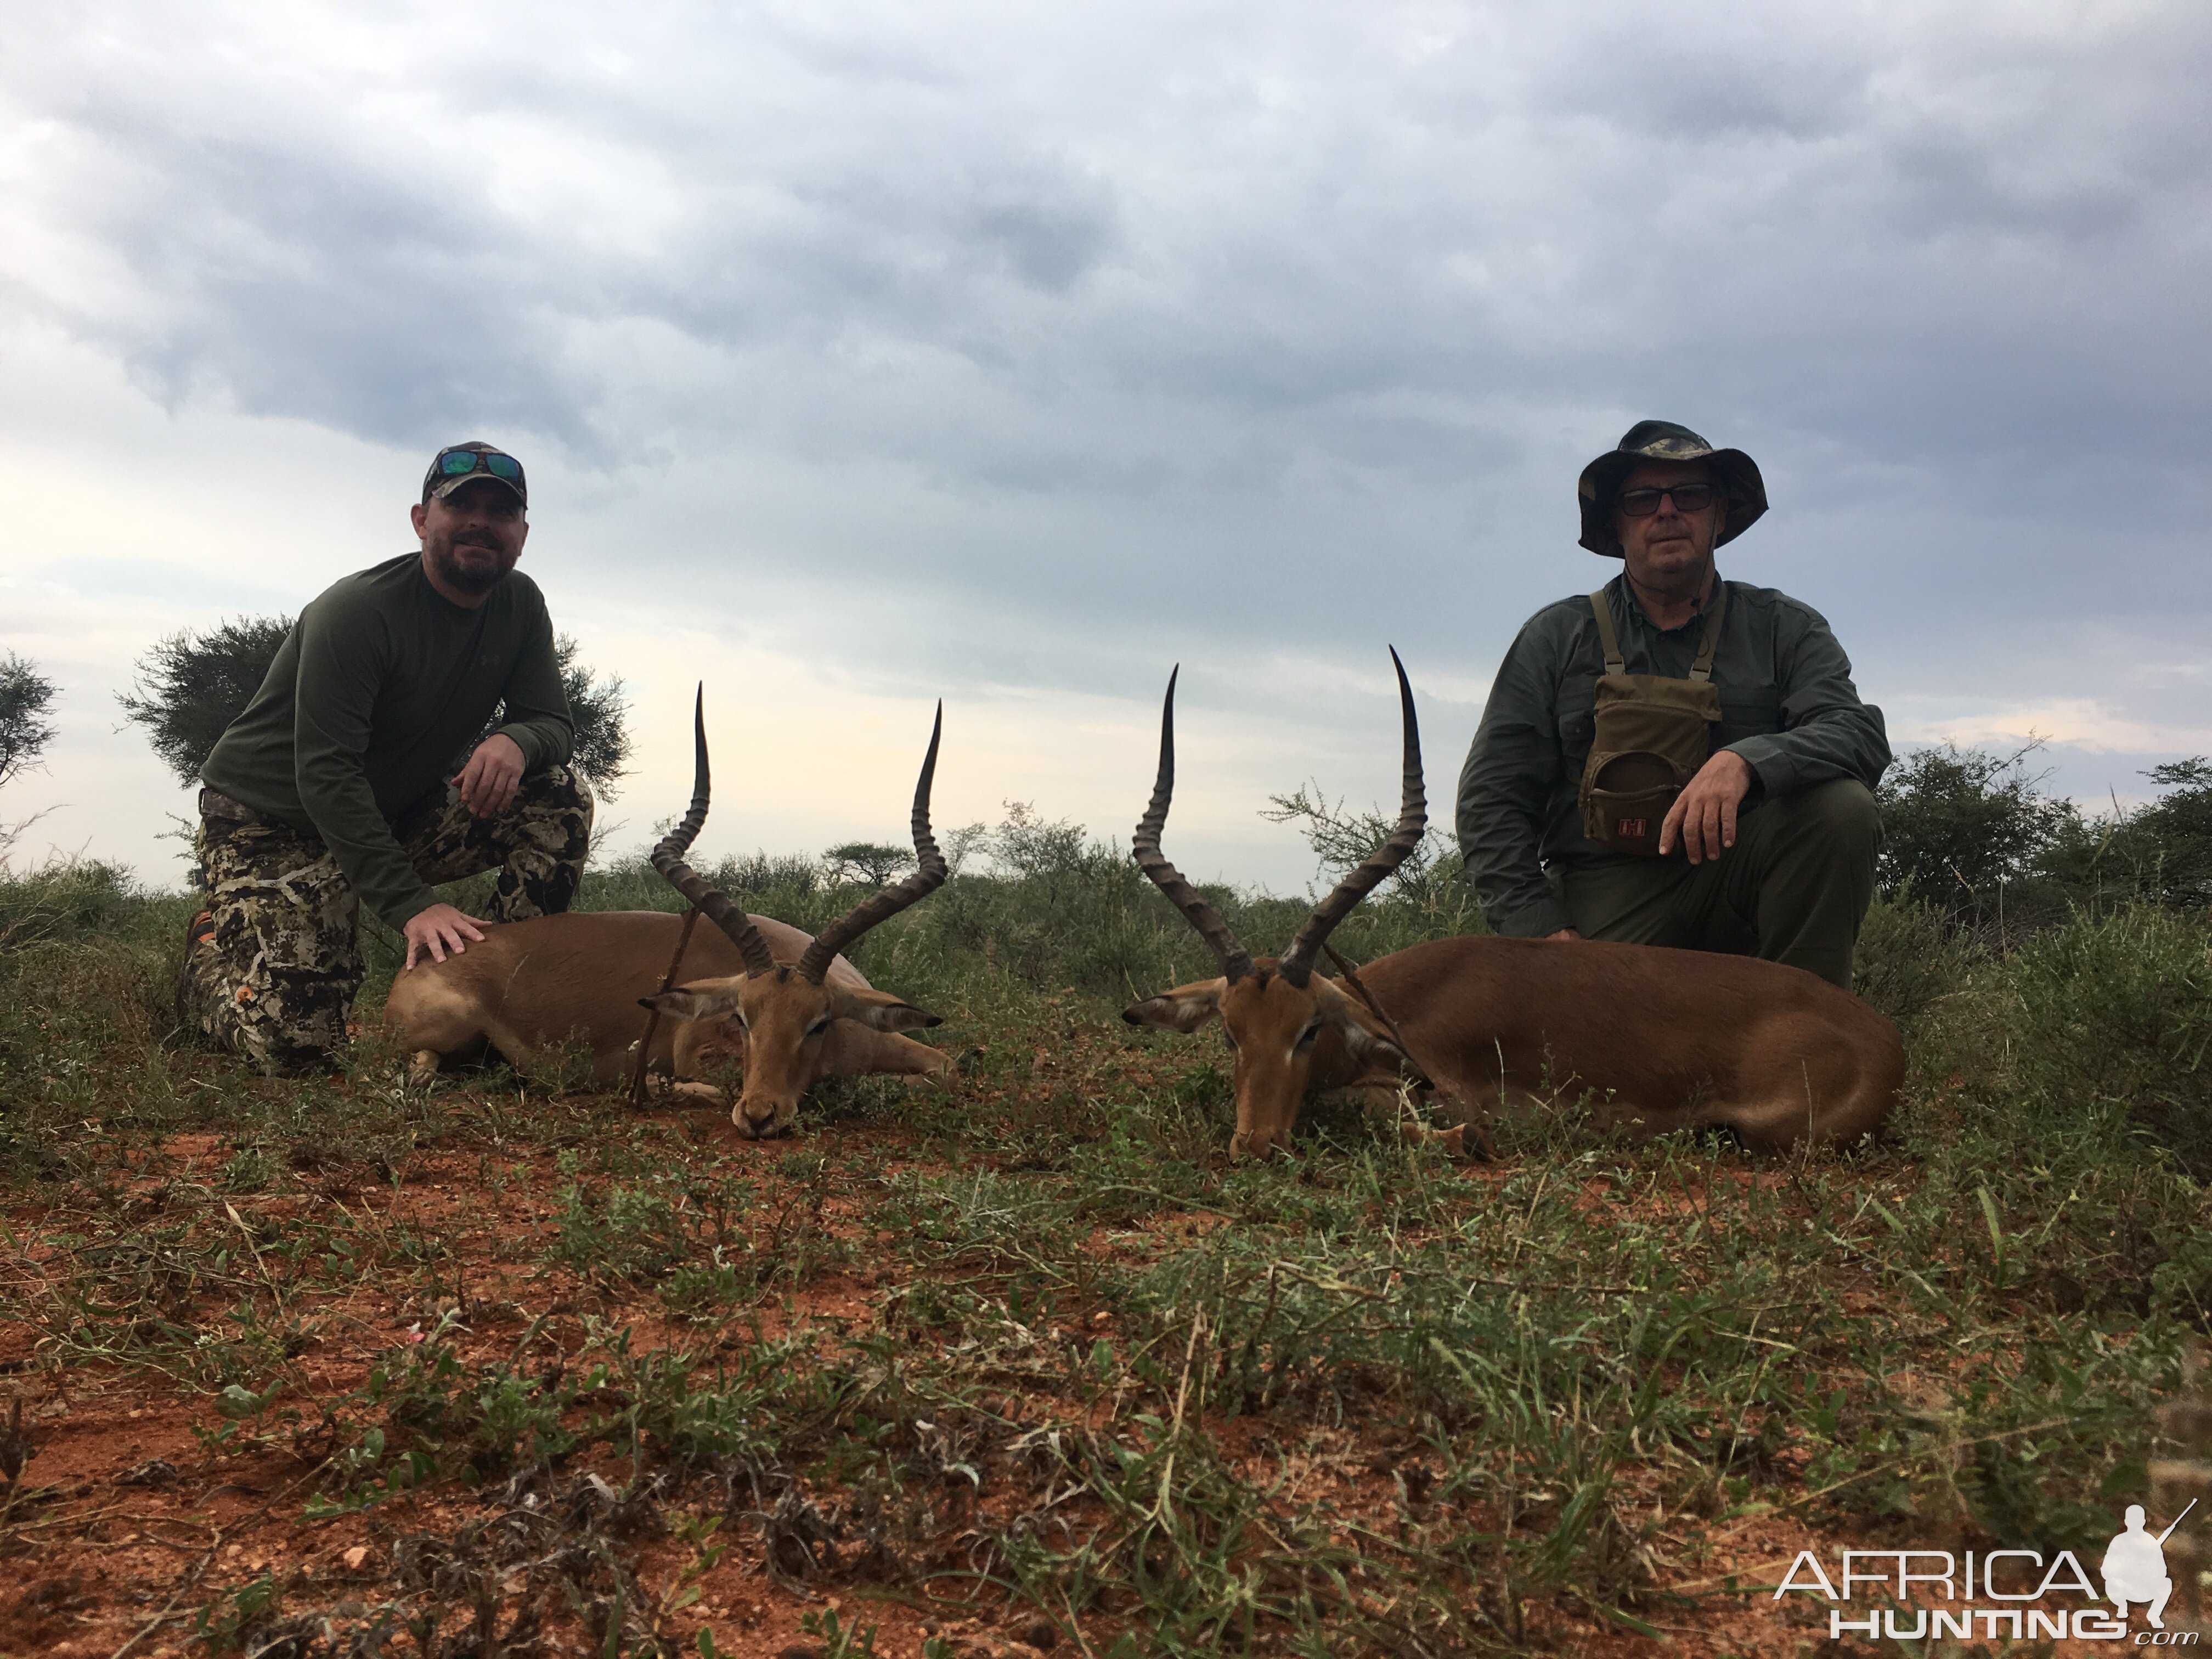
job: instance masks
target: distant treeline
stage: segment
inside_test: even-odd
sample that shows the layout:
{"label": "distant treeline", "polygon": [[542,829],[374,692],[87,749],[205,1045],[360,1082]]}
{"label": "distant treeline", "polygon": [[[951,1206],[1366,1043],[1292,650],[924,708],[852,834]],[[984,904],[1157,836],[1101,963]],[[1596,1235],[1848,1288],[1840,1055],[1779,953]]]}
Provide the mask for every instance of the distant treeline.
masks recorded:
{"label": "distant treeline", "polygon": [[[2212,760],[2200,756],[2155,767],[2144,775],[2158,793],[2147,803],[2098,812],[2050,793],[2033,763],[2037,744],[2008,753],[1947,744],[1910,751],[1892,768],[1878,793],[1885,838],[1879,873],[1883,896],[1929,907],[1946,926],[1995,949],[2082,910],[2101,914],[2128,902],[2178,909],[2212,908]],[[293,619],[248,617],[164,637],[137,660],[136,684],[118,700],[179,781],[192,785],[212,745],[262,683]],[[958,870],[973,853],[984,853],[1002,876],[1066,875],[1073,866],[1126,860],[1118,842],[1094,842],[1080,826],[1044,822],[1018,805],[994,831],[975,823],[940,836]],[[623,682],[578,663],[576,641],[562,636],[558,656],[576,726],[575,763],[603,796],[612,795],[632,747]],[[1273,798],[1262,817],[1297,824],[1316,854],[1316,879],[1331,883],[1388,837],[1394,818],[1328,803],[1314,784]],[[912,866],[912,853],[901,844],[851,841],[813,856],[779,857],[753,867],[786,902],[855,884],[883,885]],[[1424,927],[1479,930],[1482,925],[1444,825],[1437,824],[1388,888],[1424,918]],[[30,662],[0,655],[0,784],[37,761],[55,734],[49,715],[56,688]]]}
{"label": "distant treeline", "polygon": [[1885,896],[1917,899],[1983,943],[2002,948],[2014,935],[2049,926],[2081,909],[2103,914],[2124,902],[2146,902],[2166,908],[2201,910],[2212,904],[2212,763],[2202,756],[2153,768],[2145,776],[2162,793],[2145,804],[2095,814],[2045,792],[2045,775],[2032,769],[2034,744],[2007,754],[1948,745],[1913,750],[1894,765],[1879,793],[1885,842],[1880,876]]}

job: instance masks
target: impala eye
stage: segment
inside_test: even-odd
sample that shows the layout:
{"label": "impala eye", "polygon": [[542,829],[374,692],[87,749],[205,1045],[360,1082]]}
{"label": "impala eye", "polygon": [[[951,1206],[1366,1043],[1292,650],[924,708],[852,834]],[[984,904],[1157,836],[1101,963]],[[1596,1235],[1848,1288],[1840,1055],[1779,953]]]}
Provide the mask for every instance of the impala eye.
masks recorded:
{"label": "impala eye", "polygon": [[1305,1028],[1297,1037],[1294,1045],[1296,1048],[1302,1049],[1311,1046],[1317,1038],[1321,1024],[1317,1021]]}
{"label": "impala eye", "polygon": [[818,1018],[808,1027],[805,1036],[810,1038],[818,1036],[826,1031],[831,1023],[831,1017],[825,1014]]}

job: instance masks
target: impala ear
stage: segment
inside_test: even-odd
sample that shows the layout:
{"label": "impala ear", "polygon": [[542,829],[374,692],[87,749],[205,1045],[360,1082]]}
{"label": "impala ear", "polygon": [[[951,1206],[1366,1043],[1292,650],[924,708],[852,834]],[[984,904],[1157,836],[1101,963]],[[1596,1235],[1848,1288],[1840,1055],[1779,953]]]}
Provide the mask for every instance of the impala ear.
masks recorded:
{"label": "impala ear", "polygon": [[1179,987],[1125,1008],[1121,1018],[1132,1025],[1167,1028],[1185,1033],[1193,1032],[1218,1014],[1221,996],[1227,982],[1224,978]]}
{"label": "impala ear", "polygon": [[728,990],[702,992],[688,989],[676,989],[639,1000],[639,1006],[671,1018],[690,1020],[703,1020],[726,1015],[737,1009],[737,998]]}
{"label": "impala ear", "polygon": [[850,1019],[878,1031],[895,1032],[936,1026],[943,1023],[941,1017],[926,1012],[891,994],[871,988],[866,990],[840,988],[832,992],[832,1012],[836,1018]]}

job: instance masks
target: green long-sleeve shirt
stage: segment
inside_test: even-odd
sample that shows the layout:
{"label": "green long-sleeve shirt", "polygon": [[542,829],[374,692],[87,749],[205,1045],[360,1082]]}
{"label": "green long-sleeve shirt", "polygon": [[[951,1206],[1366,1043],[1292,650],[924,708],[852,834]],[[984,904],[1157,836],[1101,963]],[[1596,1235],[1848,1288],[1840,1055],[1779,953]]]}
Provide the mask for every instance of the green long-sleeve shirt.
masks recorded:
{"label": "green long-sleeve shirt", "polygon": [[400,845],[393,823],[448,781],[502,701],[507,720],[498,729],[520,745],[526,770],[566,761],[574,736],[549,614],[539,588],[523,574],[509,573],[474,611],[448,602],[430,586],[418,554],[408,554],[341,579],[305,607],[249,705],[223,733],[202,770],[204,783],[249,807],[319,836],[366,903],[396,927],[437,900]]}
{"label": "green long-sleeve shirt", "polygon": [[[1581,867],[1632,861],[1583,836],[1578,783],[1594,738],[1594,685],[1604,671],[1604,648],[1586,595],[1549,605],[1524,624],[1502,664],[1461,776],[1457,805],[1458,842],[1486,919],[1500,934],[1540,938],[1571,925],[1565,906],[1545,874],[1547,866]],[[1809,607],[1775,590],[1731,580],[1712,674],[1723,712],[1712,746],[1739,752],[1754,771],[1753,799],[1789,795],[1820,782],[1848,776],[1874,787],[1891,759],[1881,710],[1858,697],[1848,659],[1823,617]],[[1702,636],[1703,617],[1666,633],[1652,625],[1628,590],[1624,574],[1604,589],[1629,673],[1686,678]]]}

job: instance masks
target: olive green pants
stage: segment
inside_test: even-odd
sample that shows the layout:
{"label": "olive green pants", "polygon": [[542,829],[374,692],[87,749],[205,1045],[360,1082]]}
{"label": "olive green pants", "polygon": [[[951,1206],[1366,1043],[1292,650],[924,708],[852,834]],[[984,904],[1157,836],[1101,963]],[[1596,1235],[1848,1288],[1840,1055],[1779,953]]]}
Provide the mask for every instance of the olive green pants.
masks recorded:
{"label": "olive green pants", "polygon": [[1765,799],[1739,819],[1736,843],[1717,858],[1693,866],[1679,853],[1665,858],[1636,858],[1564,872],[1564,898],[1576,929],[1589,939],[1752,955],[1803,969],[1849,990],[1856,939],[1873,893],[1881,832],[1872,793],[1856,781],[1838,779],[1784,798]]}

